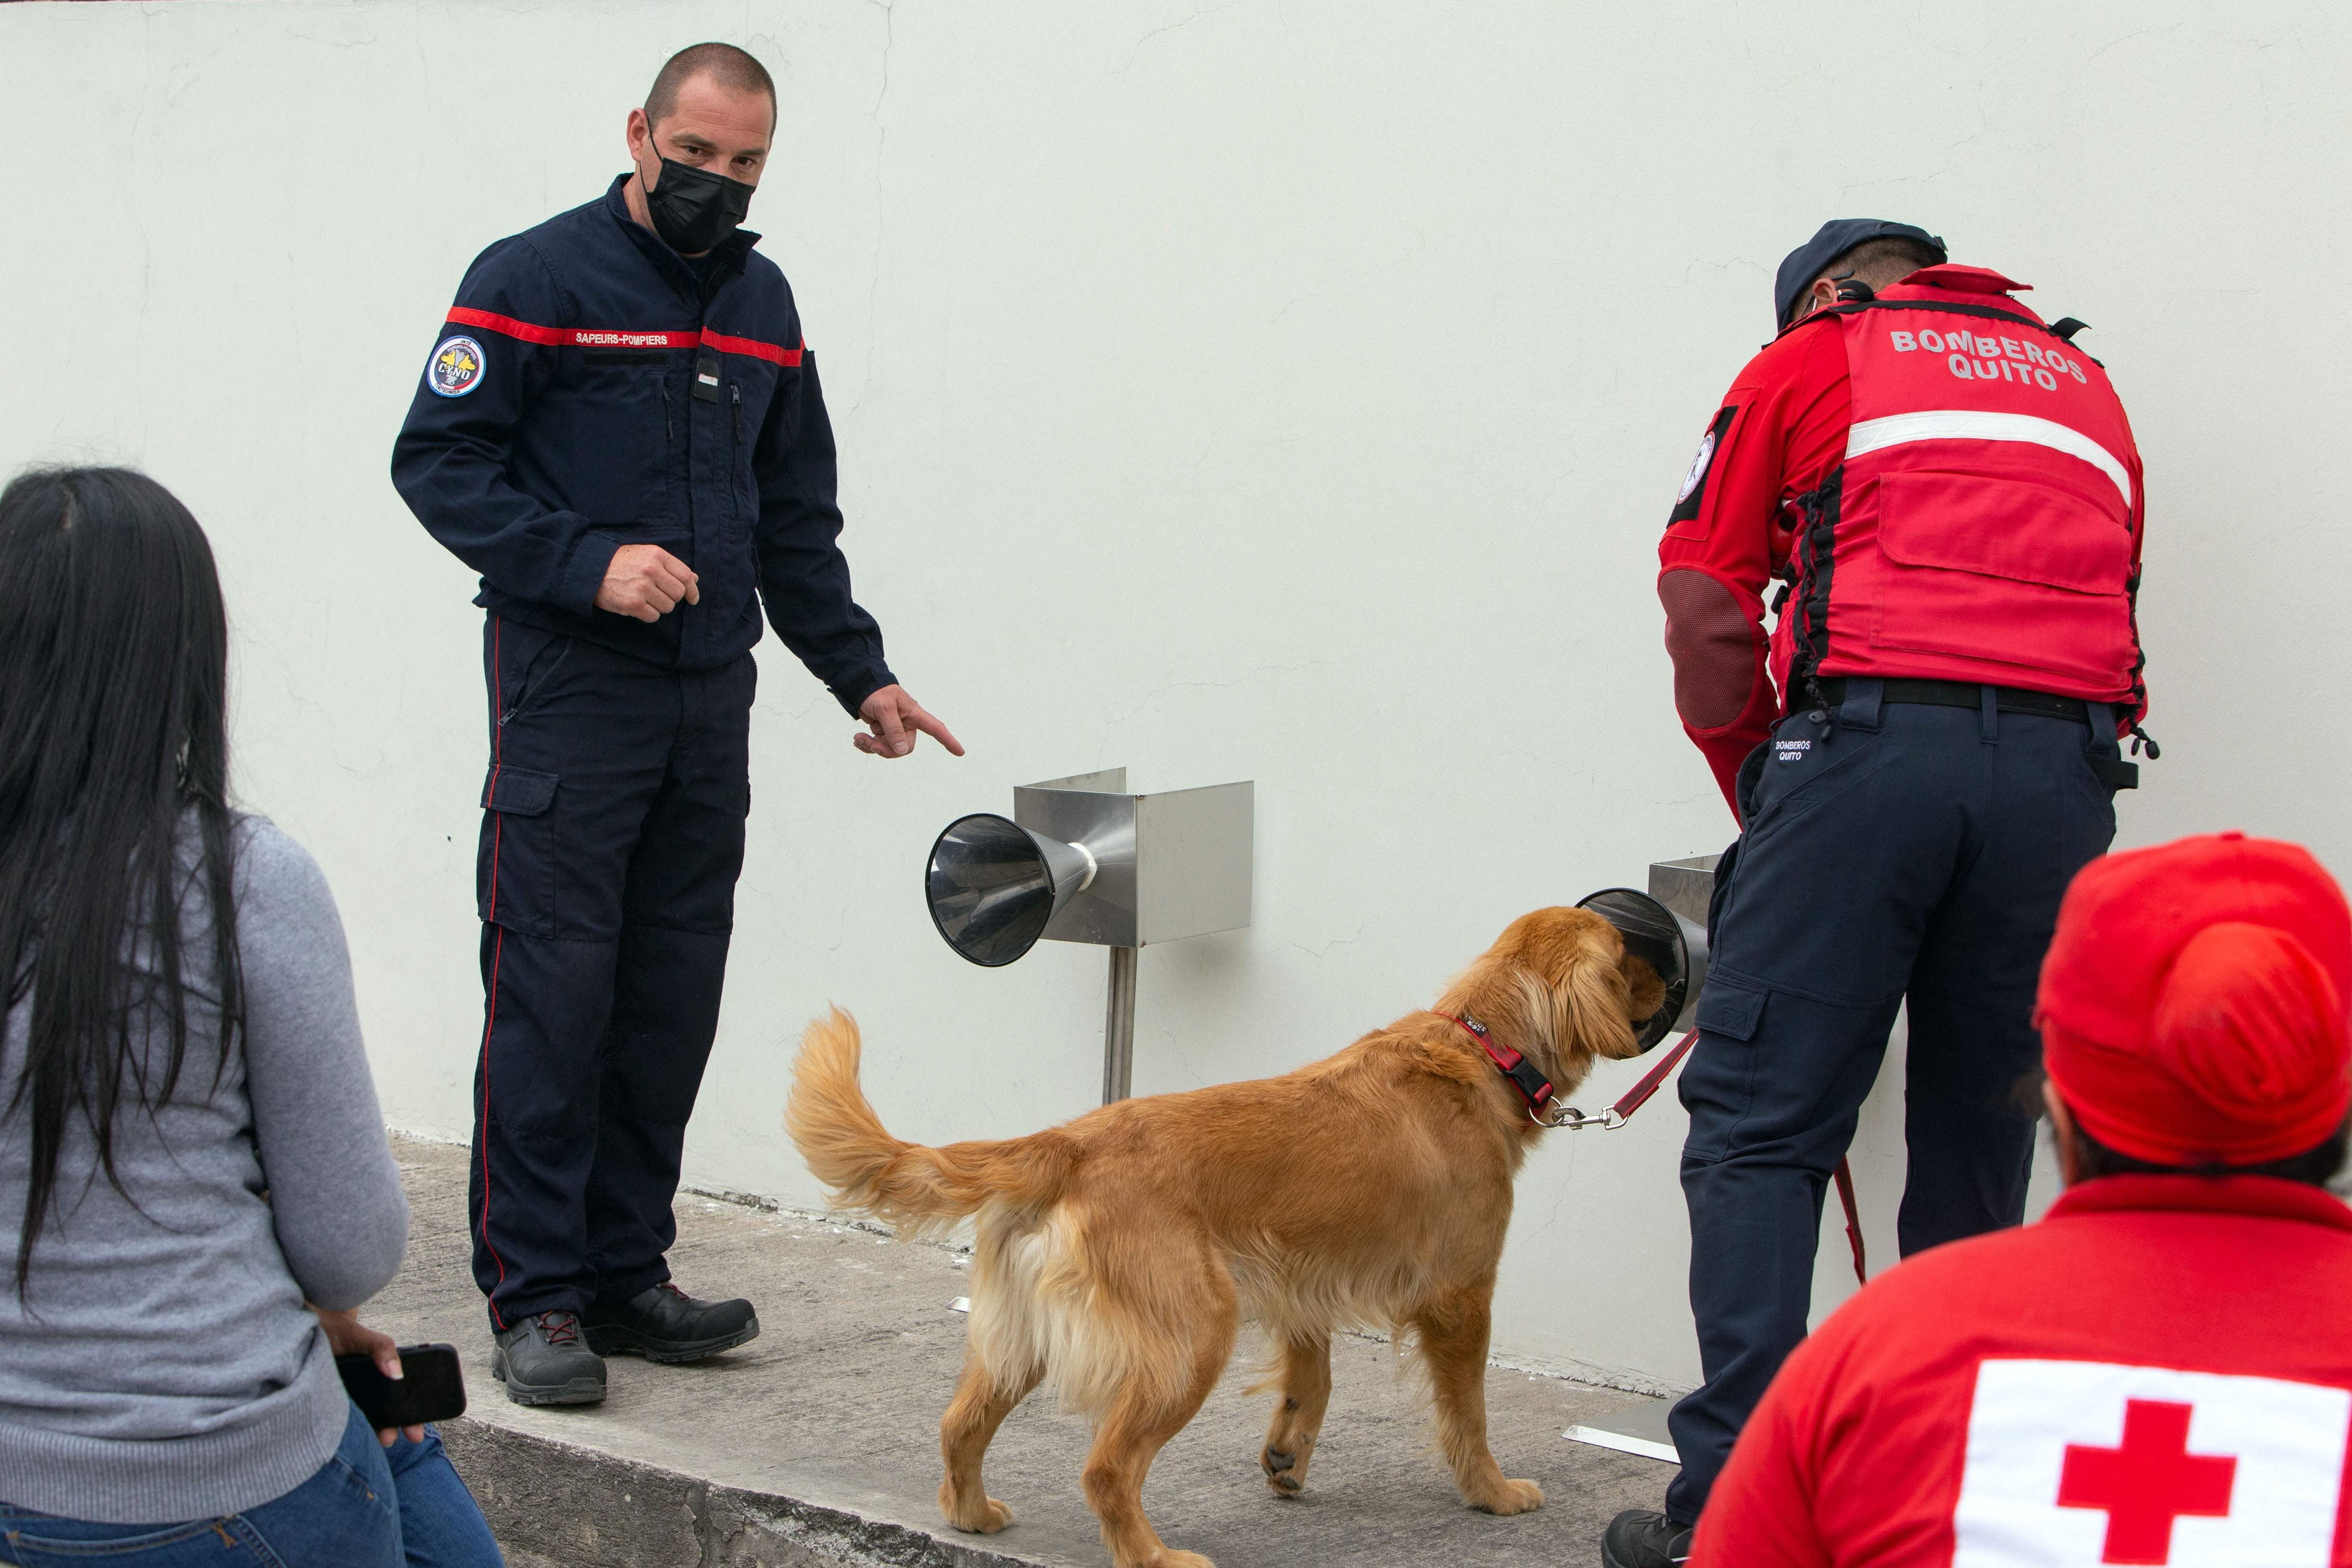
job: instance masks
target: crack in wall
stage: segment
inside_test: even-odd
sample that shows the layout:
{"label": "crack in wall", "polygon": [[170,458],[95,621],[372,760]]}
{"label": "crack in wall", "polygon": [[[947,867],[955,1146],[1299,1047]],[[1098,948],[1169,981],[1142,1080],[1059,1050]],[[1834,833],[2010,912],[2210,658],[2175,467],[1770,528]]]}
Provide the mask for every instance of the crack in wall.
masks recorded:
{"label": "crack in wall", "polygon": [[887,147],[887,126],[881,114],[890,88],[891,57],[895,42],[895,0],[868,0],[883,12],[885,30],[880,60],[880,82],[869,117],[877,130],[874,172],[875,209],[873,246],[869,272],[864,373],[856,397],[850,402],[848,413],[857,413],[874,382],[878,321],[878,295],[884,233],[887,217],[884,173]]}
{"label": "crack in wall", "polygon": [[1179,20],[1150,30],[1138,39],[1126,61],[1110,74],[1124,74],[1135,65],[1144,47],[1154,39],[1183,28],[1207,16],[1234,8],[1244,0],[1228,0],[1227,4],[1195,10]]}

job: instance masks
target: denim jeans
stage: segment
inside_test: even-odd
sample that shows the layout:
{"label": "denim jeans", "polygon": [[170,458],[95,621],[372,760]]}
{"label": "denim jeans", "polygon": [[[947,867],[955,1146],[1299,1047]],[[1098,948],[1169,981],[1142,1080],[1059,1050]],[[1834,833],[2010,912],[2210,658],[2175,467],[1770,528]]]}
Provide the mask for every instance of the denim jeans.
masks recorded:
{"label": "denim jeans", "polygon": [[118,1525],[62,1519],[0,1503],[0,1562],[26,1568],[503,1568],[503,1559],[478,1507],[429,1427],[421,1444],[401,1438],[386,1450],[354,1406],[337,1452],[305,1482],[285,1495],[240,1514],[163,1525]]}

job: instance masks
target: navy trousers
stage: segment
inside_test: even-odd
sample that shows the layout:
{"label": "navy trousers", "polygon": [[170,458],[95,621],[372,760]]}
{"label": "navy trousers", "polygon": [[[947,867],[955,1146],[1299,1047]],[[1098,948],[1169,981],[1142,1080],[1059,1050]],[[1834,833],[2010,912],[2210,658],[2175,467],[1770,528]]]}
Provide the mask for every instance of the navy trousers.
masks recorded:
{"label": "navy trousers", "polygon": [[1719,887],[1712,963],[1679,1092],[1691,1119],[1681,1170],[1691,1227],[1690,1291],[1706,1382],[1674,1408],[1669,1422],[1683,1468],[1666,1495],[1671,1518],[1695,1521],[1743,1425],[1806,1327],[1824,1193],[1878,1072],[1898,1006],[1907,1002],[1906,1184],[1897,1226],[1902,1254],[2021,1221],[2038,1109],[2019,1095],[2041,1052],[2031,1018],[2037,978],[2064,888],[2113,839],[2112,789],[2095,772],[2091,753],[2116,756],[2110,710],[2094,704],[2090,723],[1998,710],[1988,686],[1980,709],[1883,703],[1880,681],[1853,678],[1825,723],[1797,713],[1782,722],[1743,775],[1745,831]]}
{"label": "navy trousers", "polygon": [[749,804],[748,729],[756,676],[749,653],[715,671],[677,672],[582,641],[491,617],[484,631],[492,745],[477,870],[486,1019],[475,1084],[476,1123],[470,1187],[474,1270],[498,1329],[538,1312],[625,1299],[665,1281],[683,1140],[717,1025]]}

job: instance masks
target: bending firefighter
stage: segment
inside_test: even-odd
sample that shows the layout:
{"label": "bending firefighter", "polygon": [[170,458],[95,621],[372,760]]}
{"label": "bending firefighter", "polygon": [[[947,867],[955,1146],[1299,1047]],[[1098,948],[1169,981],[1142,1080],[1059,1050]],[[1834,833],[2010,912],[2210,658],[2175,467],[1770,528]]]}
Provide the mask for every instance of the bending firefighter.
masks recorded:
{"label": "bending firefighter", "polygon": [[[2069,879],[2113,840],[2113,792],[2137,781],[2118,746],[2147,707],[2134,610],[2144,511],[2140,463],[2124,412],[2103,370],[2071,340],[2080,323],[2044,324],[2000,273],[1949,263],[1942,241],[1907,225],[1833,221],[1782,264],[1775,285],[1779,336],[1748,364],[1707,424],[1662,542],[1660,586],[1679,714],[1734,809],[1743,833],[1719,866],[1709,983],[1679,1092],[1691,1117],[1682,1174],[1692,1228],[1691,1291],[1705,1381],[1669,1421],[1683,1468],[1658,1511],[1620,1514],[1603,1542],[1611,1568],[1653,1568],[1679,1560],[1736,1437],[1806,1327],[1823,1193],[1848,1145],[1899,1009],[1908,1003],[1907,1180],[1898,1223],[1903,1254],[2021,1222],[2035,1124],[2014,1088],[2040,1061],[2032,1017],[2036,977]],[[1769,636],[1763,592],[1779,578]]]}

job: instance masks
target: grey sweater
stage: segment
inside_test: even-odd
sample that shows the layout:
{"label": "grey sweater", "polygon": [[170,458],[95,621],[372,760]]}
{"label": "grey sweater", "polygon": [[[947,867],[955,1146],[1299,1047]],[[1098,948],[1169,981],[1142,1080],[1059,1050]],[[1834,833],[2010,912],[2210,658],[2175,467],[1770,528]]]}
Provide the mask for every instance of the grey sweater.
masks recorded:
{"label": "grey sweater", "polygon": [[[350,1412],[330,1351],[305,1299],[331,1309],[357,1307],[392,1280],[406,1246],[407,1211],[363,1056],[347,947],[331,892],[309,853],[264,819],[243,818],[236,831],[237,932],[247,988],[247,1032],[213,1089],[221,1044],[194,998],[181,1088],[153,1122],[134,1108],[117,1120],[114,1149],[128,1200],[103,1177],[87,1125],[73,1123],[59,1159],[59,1211],[38,1238],[26,1301],[15,1291],[13,1255],[28,1179],[28,1112],[0,1115],[0,1500],[49,1513],[110,1523],[162,1523],[226,1515],[274,1500],[303,1482],[336,1450]],[[8,1016],[0,1047],[0,1113],[23,1072],[27,1002]],[[198,894],[188,912],[191,988],[209,994],[209,916]]]}

